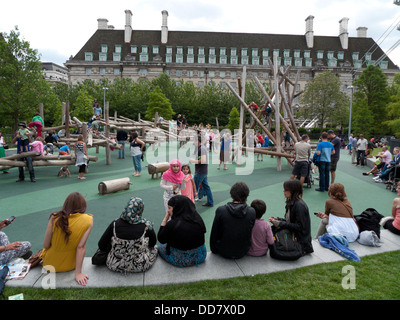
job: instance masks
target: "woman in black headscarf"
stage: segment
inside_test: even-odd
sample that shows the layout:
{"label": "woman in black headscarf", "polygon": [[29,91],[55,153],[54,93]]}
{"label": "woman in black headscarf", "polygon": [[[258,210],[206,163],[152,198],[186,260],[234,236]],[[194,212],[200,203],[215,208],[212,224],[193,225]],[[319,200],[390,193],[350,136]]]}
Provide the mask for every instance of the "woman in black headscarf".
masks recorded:
{"label": "woman in black headscarf", "polygon": [[168,262],[179,267],[185,267],[200,264],[206,259],[207,253],[205,242],[205,237],[206,229],[203,220],[196,210],[194,203],[186,196],[178,195],[171,198],[168,202],[168,210],[161,224],[158,234],[158,241],[162,244],[158,248],[160,256]]}

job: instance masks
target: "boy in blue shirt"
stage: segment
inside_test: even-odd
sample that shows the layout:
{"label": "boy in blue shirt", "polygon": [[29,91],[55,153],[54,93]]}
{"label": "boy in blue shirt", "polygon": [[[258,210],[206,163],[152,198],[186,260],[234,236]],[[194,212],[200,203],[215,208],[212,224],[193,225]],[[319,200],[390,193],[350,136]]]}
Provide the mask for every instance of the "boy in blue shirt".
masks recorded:
{"label": "boy in blue shirt", "polygon": [[321,136],[321,142],[317,146],[316,153],[320,156],[319,169],[320,178],[319,183],[319,188],[315,189],[317,191],[323,192],[328,190],[330,183],[330,169],[331,155],[336,153],[335,152],[332,142],[327,141],[329,135],[324,131]]}

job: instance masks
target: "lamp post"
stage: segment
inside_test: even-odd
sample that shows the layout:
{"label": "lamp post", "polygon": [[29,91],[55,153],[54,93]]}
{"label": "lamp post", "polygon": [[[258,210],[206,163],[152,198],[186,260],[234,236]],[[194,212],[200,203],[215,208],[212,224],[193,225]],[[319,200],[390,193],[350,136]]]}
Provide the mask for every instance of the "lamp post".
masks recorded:
{"label": "lamp post", "polygon": [[352,107],[353,93],[354,87],[352,86],[348,86],[347,89],[351,89],[350,103],[349,118],[348,134],[348,138],[350,137],[351,131],[351,127],[352,111]]}
{"label": "lamp post", "polygon": [[106,103],[105,96],[106,90],[108,90],[108,89],[107,87],[103,87],[103,119],[105,119],[105,101]]}

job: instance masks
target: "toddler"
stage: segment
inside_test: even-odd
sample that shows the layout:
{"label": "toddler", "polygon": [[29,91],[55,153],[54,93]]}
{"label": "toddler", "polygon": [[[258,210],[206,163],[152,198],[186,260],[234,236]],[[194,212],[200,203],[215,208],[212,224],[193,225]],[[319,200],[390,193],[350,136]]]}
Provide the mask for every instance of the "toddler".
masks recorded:
{"label": "toddler", "polygon": [[181,194],[185,196],[186,196],[193,201],[194,204],[195,200],[194,197],[197,196],[197,193],[194,180],[194,176],[192,175],[191,170],[189,165],[185,164],[184,166],[183,164],[182,169],[181,169],[185,176],[183,180],[184,183],[182,185]]}

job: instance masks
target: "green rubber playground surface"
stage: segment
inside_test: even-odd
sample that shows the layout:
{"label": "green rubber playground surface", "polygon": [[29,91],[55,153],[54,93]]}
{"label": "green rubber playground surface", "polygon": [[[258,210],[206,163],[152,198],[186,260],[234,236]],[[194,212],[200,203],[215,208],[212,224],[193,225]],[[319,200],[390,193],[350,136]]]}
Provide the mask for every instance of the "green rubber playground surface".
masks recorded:
{"label": "green rubber playground surface", "polygon": [[[17,217],[10,226],[3,229],[11,242],[24,240],[30,241],[34,252],[41,248],[50,213],[59,210],[68,194],[75,191],[82,193],[87,201],[87,212],[94,215],[94,226],[87,243],[86,257],[93,255],[97,248],[97,243],[107,226],[115,219],[119,217],[130,197],[135,196],[143,199],[145,206],[143,215],[154,223],[156,234],[164,216],[163,191],[160,187],[160,179],[152,179],[145,166],[149,163],[169,161],[176,158],[180,159],[182,163],[187,163],[194,149],[191,145],[178,149],[173,142],[168,148],[165,143],[154,149],[148,146],[141,177],[133,177],[133,163],[127,147],[125,159],[118,159],[118,150],[111,151],[112,165],[106,165],[104,147],[96,154],[94,148],[90,149],[88,154],[98,156],[98,161],[89,164],[89,172],[85,176],[88,180],[78,180],[78,167],[70,166],[71,178],[57,178],[60,167],[35,167],[36,183],[31,183],[28,172],[25,172],[25,182],[16,183],[18,176],[18,168],[10,169],[9,174],[0,174],[0,219],[3,220],[13,215]],[[256,161],[256,155],[242,158],[244,163],[239,167],[235,164],[228,164],[228,170],[218,170],[218,153],[211,153],[208,178],[214,198],[214,207],[201,207],[205,200],[196,203],[197,210],[202,216],[207,227],[206,241],[207,249],[215,211],[217,207],[230,201],[229,189],[237,181],[245,181],[250,189],[248,203],[257,198],[264,200],[267,205],[267,211],[263,218],[265,220],[272,216],[284,217],[285,200],[283,194],[283,182],[291,175],[291,169],[287,164],[286,160],[282,158],[282,169],[279,173],[276,168],[277,159],[264,155],[263,161]],[[353,207],[354,214],[359,214],[367,208],[374,208],[384,215],[390,215],[392,201],[396,194],[387,190],[384,184],[373,182],[372,177],[361,175],[369,168],[354,167],[346,150],[342,151],[336,174],[336,181],[344,184],[349,199]],[[314,180],[312,188],[304,188],[303,198],[309,207],[312,224],[312,235],[316,233],[320,220],[313,215],[313,211],[323,211],[328,194],[314,191],[318,186],[318,180]],[[130,189],[106,195],[99,195],[97,186],[100,182],[129,176],[131,183]],[[192,172],[195,166],[191,164]]]}

